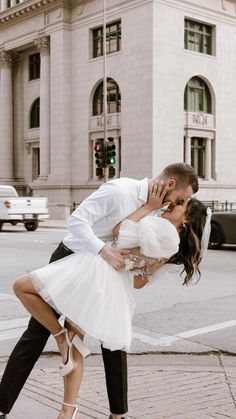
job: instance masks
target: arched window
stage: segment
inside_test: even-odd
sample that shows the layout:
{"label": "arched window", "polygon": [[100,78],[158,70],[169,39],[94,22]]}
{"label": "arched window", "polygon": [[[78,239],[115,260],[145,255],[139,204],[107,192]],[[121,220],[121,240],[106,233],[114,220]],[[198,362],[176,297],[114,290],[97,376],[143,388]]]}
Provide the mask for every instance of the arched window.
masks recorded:
{"label": "arched window", "polygon": [[[107,109],[108,113],[117,113],[121,111],[121,96],[119,87],[113,79],[109,78],[107,80]],[[93,116],[102,114],[103,110],[103,82],[101,82],[98,86],[94,94],[93,101]]]}
{"label": "arched window", "polygon": [[206,113],[211,114],[212,110],[211,96],[210,91],[206,83],[201,78],[197,77],[192,77],[189,81],[185,89],[184,100],[184,107],[185,111],[192,112],[202,112]]}
{"label": "arched window", "polygon": [[33,103],[32,108],[31,106],[30,121],[30,128],[38,128],[40,125],[40,98],[37,98]]}

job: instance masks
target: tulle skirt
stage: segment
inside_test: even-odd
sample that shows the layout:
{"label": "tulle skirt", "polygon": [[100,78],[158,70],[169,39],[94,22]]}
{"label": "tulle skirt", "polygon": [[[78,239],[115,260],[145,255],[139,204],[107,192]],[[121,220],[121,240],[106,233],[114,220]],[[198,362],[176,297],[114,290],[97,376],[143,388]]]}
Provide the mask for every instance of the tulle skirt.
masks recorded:
{"label": "tulle skirt", "polygon": [[46,266],[31,273],[33,283],[40,296],[56,310],[59,314],[64,315],[66,319],[84,333],[96,338],[102,343],[105,348],[112,350],[119,350],[117,349],[129,350],[132,338],[131,325],[135,304],[133,290],[133,274],[128,271],[115,271],[101,256],[86,252],[78,252]]}

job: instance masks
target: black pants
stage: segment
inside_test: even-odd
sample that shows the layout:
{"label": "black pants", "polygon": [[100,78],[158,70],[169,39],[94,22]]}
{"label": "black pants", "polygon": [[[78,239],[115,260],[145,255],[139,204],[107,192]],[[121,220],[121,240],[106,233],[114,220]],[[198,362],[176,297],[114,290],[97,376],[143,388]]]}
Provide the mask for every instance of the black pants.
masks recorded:
{"label": "black pants", "polygon": [[[35,364],[42,352],[46,344],[50,334],[48,330],[46,329],[32,317],[31,318],[27,328],[13,350],[10,356],[3,375],[0,385],[0,412],[9,413]],[[122,351],[111,351],[102,347],[102,353],[105,370],[107,390],[109,399],[110,411],[115,414],[121,414],[127,412],[127,362],[126,353]],[[50,263],[60,259],[73,253],[61,243],[53,253],[50,260]]]}

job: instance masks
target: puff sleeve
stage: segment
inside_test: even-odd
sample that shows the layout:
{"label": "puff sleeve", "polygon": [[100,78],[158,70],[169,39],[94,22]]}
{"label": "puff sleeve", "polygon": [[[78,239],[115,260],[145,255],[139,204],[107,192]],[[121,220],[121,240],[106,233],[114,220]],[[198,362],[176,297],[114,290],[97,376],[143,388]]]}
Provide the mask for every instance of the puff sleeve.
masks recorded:
{"label": "puff sleeve", "polygon": [[140,252],[146,256],[158,259],[161,258],[169,258],[173,255],[178,252],[179,246],[179,235],[174,225],[164,218],[151,216],[146,216],[138,222],[126,219],[121,224],[117,242],[117,246],[121,248],[129,248],[140,247]]}

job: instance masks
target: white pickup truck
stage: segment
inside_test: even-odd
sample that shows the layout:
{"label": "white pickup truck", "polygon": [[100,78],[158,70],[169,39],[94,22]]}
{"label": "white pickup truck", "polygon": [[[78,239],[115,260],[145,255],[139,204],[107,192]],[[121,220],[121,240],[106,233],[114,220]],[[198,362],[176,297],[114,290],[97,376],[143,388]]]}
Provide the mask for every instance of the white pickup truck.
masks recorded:
{"label": "white pickup truck", "polygon": [[18,223],[23,223],[27,231],[33,231],[37,229],[39,221],[45,219],[49,218],[47,203],[47,197],[19,197],[17,192],[15,188],[11,186],[0,185],[0,231],[1,231],[3,223],[10,223],[15,226]]}

